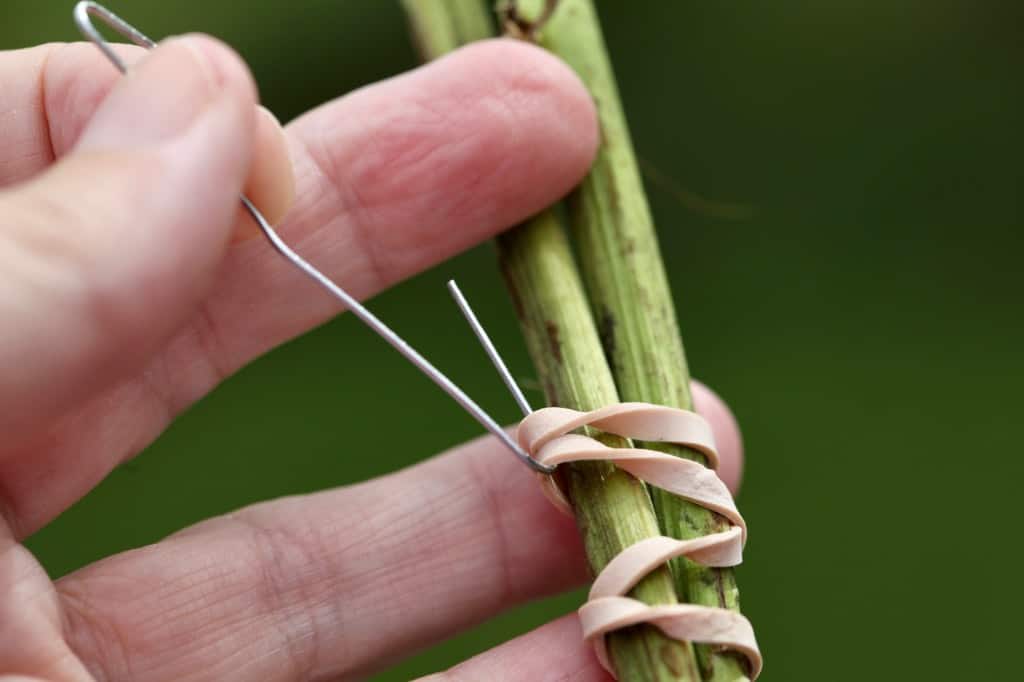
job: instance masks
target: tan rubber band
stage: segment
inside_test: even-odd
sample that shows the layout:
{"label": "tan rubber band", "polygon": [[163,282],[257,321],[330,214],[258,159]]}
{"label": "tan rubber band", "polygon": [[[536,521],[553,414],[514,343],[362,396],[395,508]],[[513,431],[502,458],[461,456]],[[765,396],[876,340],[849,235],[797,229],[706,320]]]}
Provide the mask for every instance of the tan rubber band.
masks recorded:
{"label": "tan rubber band", "polygon": [[[623,596],[651,571],[672,558],[684,556],[703,565],[725,567],[740,564],[747,527],[724,483],[712,469],[698,463],[651,450],[636,448],[611,448],[591,438],[570,432],[586,425],[625,437],[684,445],[704,453],[711,467],[717,466],[718,458],[709,424],[694,412],[643,403],[624,403],[586,412],[550,406],[533,412],[520,423],[516,439],[537,461],[549,466],[578,461],[608,461],[644,481],[721,514],[735,524],[729,530],[685,541],[662,536],[648,538],[631,546],[612,559],[593,582],[588,601],[579,610],[584,637],[592,641],[602,666],[614,676],[603,635],[620,628],[648,622],[676,639],[723,646],[741,652],[750,662],[752,679],[757,679],[763,664],[751,624],[742,614],[724,609],[685,604],[654,606]],[[571,514],[571,506],[551,476],[542,476],[544,492],[555,505]]]}

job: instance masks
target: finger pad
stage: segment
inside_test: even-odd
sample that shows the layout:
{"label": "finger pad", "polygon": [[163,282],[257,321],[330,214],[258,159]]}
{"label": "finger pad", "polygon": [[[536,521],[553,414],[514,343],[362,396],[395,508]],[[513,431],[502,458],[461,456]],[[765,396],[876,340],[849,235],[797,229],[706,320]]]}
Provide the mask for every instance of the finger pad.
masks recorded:
{"label": "finger pad", "polygon": [[476,43],[412,73],[365,90],[349,99],[345,123],[334,130],[325,130],[326,117],[315,114],[298,125],[300,136],[312,125],[314,136],[326,140],[320,161],[346,182],[356,220],[363,230],[372,230],[375,254],[385,275],[409,272],[422,263],[453,253],[533,214],[566,194],[583,177],[597,146],[594,109],[583,86],[569,68],[541,49],[504,39]]}

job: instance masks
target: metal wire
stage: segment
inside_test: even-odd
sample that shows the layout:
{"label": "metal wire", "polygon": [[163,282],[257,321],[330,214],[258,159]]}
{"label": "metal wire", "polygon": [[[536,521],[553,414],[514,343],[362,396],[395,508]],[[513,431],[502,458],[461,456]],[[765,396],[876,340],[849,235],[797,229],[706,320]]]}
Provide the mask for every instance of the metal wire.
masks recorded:
{"label": "metal wire", "polygon": [[[253,218],[274,249],[297,268],[339,300],[356,316],[435,383],[459,405],[533,470],[549,474],[551,469],[533,460],[500,425],[459,387],[397,334],[343,289],[291,249],[281,238],[261,213],[247,197],[241,196],[241,203]],[[125,63],[106,41],[90,19],[95,17],[137,45],[147,48],[154,48],[156,43],[134,27],[103,6],[91,1],[78,2],[74,9],[74,20],[82,34],[91,42],[124,74],[127,68]]]}
{"label": "metal wire", "polygon": [[490,338],[455,281],[450,279],[447,286],[457,305],[484,349],[489,358],[524,415],[527,416],[533,412],[519,385],[515,380]]}

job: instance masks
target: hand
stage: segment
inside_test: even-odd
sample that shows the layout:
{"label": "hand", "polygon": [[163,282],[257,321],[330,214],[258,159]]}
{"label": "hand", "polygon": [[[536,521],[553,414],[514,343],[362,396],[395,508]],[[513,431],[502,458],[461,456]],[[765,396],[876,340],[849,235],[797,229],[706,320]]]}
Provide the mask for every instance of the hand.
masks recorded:
{"label": "hand", "polygon": [[[194,526],[151,546],[110,557],[53,583],[20,541],[46,524],[160,434],[175,416],[253,358],[338,311],[262,241],[241,238],[253,228],[239,208],[243,188],[292,243],[356,295],[366,297],[489,237],[557,200],[581,178],[593,155],[597,138],[592,107],[581,85],[566,67],[536,48],[501,40],[477,44],[409,74],[366,88],[307,114],[283,130],[257,104],[252,78],[235,54],[207,37],[169,39],[150,54],[123,48],[135,67],[123,79],[91,45],[51,46],[0,54],[0,373],[0,680],[289,680],[358,678],[520,602],[573,587],[587,578],[576,528],[542,497],[530,472],[487,437],[399,473],[348,488],[264,503]],[[575,616],[568,616],[459,666],[446,679],[488,680],[607,679],[580,638]],[[740,441],[727,409],[700,386],[695,393],[723,445],[726,479],[735,485],[739,475]]]}

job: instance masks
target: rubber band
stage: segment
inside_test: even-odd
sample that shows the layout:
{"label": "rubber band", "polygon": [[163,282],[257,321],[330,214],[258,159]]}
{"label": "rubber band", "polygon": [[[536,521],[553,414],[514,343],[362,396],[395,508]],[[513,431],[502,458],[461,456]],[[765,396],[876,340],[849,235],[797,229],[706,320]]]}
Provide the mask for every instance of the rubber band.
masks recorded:
{"label": "rubber band", "polygon": [[[684,557],[708,567],[728,567],[740,564],[748,530],[729,491],[714,470],[719,461],[709,423],[695,412],[643,403],[624,403],[584,412],[558,407],[543,408],[530,414],[518,425],[517,441],[537,462],[549,466],[582,461],[602,461],[611,463],[639,479],[722,515],[733,524],[728,530],[688,540],[659,536],[643,539],[614,556],[595,579],[586,602],[579,610],[584,638],[593,642],[600,664],[615,677],[606,647],[605,635],[620,628],[645,623],[656,626],[673,639],[709,644],[735,650],[749,659],[752,680],[757,678],[764,664],[750,622],[742,614],[725,609],[688,604],[652,605],[624,596],[650,572],[673,558]],[[638,440],[673,443],[694,449],[706,456],[709,467],[693,461],[642,448],[611,448],[588,436],[570,433],[584,426]],[[571,515],[570,504],[552,476],[541,476],[544,493],[558,507]]]}

